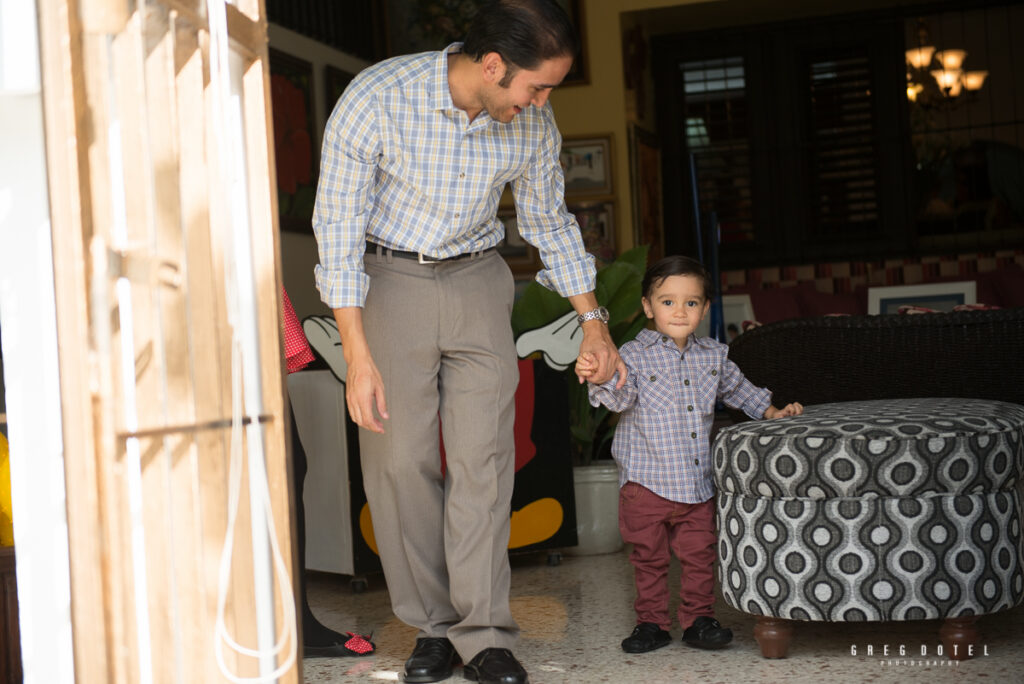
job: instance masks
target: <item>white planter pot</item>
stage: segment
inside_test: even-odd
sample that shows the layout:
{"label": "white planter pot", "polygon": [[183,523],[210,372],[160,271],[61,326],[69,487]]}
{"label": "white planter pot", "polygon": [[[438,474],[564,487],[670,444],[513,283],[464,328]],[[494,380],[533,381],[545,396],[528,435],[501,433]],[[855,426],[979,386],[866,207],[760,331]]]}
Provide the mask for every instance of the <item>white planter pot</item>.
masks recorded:
{"label": "white planter pot", "polygon": [[619,491],[617,466],[613,463],[603,463],[594,465],[574,467],[575,506],[577,523],[578,545],[564,550],[568,555],[593,555],[610,553],[622,550],[623,544],[618,525],[618,509]]}

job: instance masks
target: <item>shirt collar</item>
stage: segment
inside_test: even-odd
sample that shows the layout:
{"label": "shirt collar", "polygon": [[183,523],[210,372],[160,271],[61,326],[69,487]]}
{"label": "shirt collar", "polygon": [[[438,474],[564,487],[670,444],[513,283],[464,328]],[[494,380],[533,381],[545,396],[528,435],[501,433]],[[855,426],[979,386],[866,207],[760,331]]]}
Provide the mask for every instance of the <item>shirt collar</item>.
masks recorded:
{"label": "shirt collar", "polygon": [[639,331],[636,338],[646,349],[658,345],[665,348],[669,348],[674,352],[679,352],[686,353],[695,343],[695,335],[691,334],[687,339],[685,347],[680,351],[672,339],[654,330],[648,328],[644,328]]}
{"label": "shirt collar", "polygon": [[452,99],[448,79],[448,58],[449,54],[462,52],[463,42],[454,42],[438,53],[433,74],[433,78],[429,81],[428,86],[430,105],[433,110],[452,110],[456,109]]}

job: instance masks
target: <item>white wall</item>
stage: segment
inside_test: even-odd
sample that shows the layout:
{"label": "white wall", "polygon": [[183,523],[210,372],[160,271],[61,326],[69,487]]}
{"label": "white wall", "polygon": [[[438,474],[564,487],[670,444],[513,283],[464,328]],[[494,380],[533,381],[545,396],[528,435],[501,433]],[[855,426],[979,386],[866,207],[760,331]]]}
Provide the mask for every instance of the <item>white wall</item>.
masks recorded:
{"label": "white wall", "polygon": [[[274,24],[268,24],[269,47],[310,62],[313,66],[313,111],[315,124],[313,144],[318,159],[323,130],[326,122],[328,105],[325,101],[324,66],[329,65],[354,74],[369,66],[369,62],[347,54]],[[318,261],[315,239],[310,235],[282,230],[280,242],[284,285],[300,319],[313,314],[330,314],[330,310],[322,303],[314,283],[313,270]]]}
{"label": "white wall", "polygon": [[8,425],[20,632],[24,681],[60,684],[74,681],[70,604],[70,576],[53,270],[36,19],[35,0],[0,0],[0,334],[5,362],[3,369]]}

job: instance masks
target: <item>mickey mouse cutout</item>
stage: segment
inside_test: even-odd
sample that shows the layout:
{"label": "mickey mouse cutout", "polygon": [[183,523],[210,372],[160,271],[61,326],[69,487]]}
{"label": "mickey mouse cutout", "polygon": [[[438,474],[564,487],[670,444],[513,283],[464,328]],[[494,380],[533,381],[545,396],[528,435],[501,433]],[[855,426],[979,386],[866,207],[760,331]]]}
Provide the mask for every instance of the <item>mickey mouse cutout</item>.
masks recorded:
{"label": "mickey mouse cutout", "polygon": [[[582,335],[573,311],[540,328],[525,333],[516,340],[520,377],[515,397],[516,414],[514,428],[516,477],[512,503],[509,549],[528,550],[545,547],[571,546],[576,544],[572,473],[569,463],[568,404],[562,372],[576,360]],[[311,316],[303,319],[303,330],[314,352],[322,359],[339,382],[345,383],[347,368],[336,323],[332,316]],[[377,552],[368,504],[363,503],[359,515],[359,529],[364,541],[373,552]],[[544,364],[525,358],[538,353],[544,359]],[[441,452],[443,469],[444,449],[442,440]]]}

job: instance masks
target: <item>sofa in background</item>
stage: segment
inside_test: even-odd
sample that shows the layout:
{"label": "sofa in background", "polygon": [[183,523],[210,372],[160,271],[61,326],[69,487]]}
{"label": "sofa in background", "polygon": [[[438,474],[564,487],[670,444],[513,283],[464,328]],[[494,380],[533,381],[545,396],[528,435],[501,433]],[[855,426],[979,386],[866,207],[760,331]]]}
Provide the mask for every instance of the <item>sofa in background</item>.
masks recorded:
{"label": "sofa in background", "polygon": [[939,633],[950,659],[970,658],[972,644],[979,644],[977,617],[1019,605],[1024,597],[1024,544],[1022,540],[1022,479],[1024,455],[1024,308],[934,314],[806,318],[769,324],[746,332],[730,344],[730,357],[753,383],[773,389],[776,406],[798,400],[806,405],[804,416],[770,421],[746,421],[720,430],[712,448],[719,520],[719,578],[726,603],[758,618],[755,635],[765,657],[785,657],[794,625],[800,621],[831,622],[943,619]]}
{"label": "sofa in background", "polygon": [[899,285],[911,285],[952,281],[976,281],[978,303],[1003,308],[1024,307],[1024,250],[1008,250],[989,254],[967,254],[862,262],[853,261],[728,271],[723,271],[721,281],[723,294],[750,294],[755,319],[761,323],[834,314],[858,315],[867,313],[867,292],[869,287]]}

